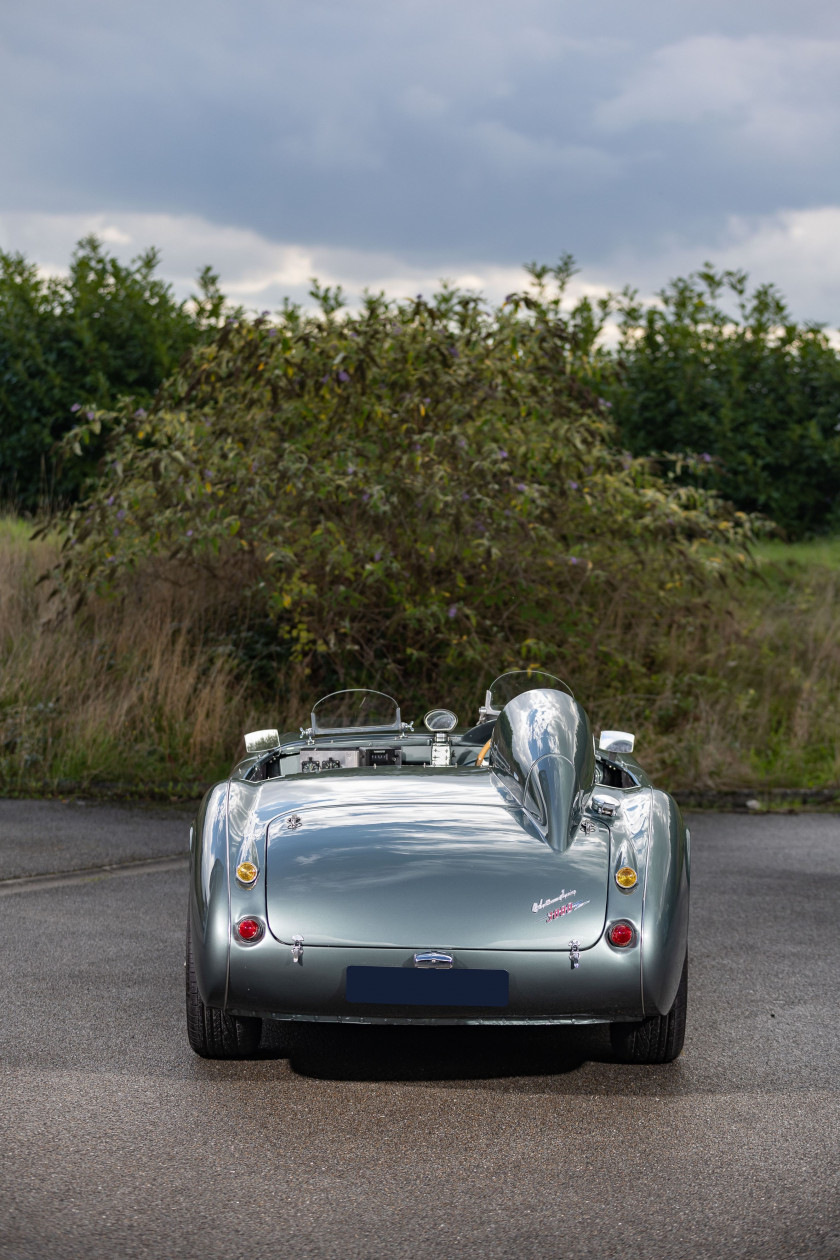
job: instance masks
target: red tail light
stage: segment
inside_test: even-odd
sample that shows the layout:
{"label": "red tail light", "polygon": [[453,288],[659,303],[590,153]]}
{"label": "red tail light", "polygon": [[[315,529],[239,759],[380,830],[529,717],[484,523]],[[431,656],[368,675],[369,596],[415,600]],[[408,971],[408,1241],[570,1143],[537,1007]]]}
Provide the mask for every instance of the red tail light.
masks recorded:
{"label": "red tail light", "polygon": [[611,944],[617,947],[626,947],[632,944],[635,939],[635,932],[633,928],[629,923],[623,922],[619,922],[612,925],[608,932],[608,938]]}
{"label": "red tail light", "polygon": [[253,941],[259,939],[264,931],[262,925],[258,920],[251,918],[245,918],[236,925],[236,930],[240,938],[245,941]]}

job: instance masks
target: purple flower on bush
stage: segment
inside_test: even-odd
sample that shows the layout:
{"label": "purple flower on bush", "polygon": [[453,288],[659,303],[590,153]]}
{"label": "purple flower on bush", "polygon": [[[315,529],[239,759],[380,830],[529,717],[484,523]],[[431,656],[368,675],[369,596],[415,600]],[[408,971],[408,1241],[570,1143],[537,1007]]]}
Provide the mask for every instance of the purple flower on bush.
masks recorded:
{"label": "purple flower on bush", "polygon": [[74,413],[78,412],[81,408],[81,404],[77,402],[72,405],[70,409],[71,412]]}
{"label": "purple flower on bush", "polygon": [[91,410],[86,411],[86,416],[88,420],[93,420],[95,417],[95,411]]}
{"label": "purple flower on bush", "polygon": [[569,561],[571,565],[577,565],[578,561],[577,557],[573,556],[569,556]]}
{"label": "purple flower on bush", "polygon": [[526,483],[519,483],[516,485],[516,489],[521,492],[525,492],[527,488]]}
{"label": "purple flower on bush", "polygon": [[470,494],[468,491],[464,491],[461,496],[462,500],[467,501],[471,498]]}
{"label": "purple flower on bush", "polygon": [[193,535],[193,531],[194,530],[190,529],[186,531],[186,537],[190,539]]}
{"label": "purple flower on bush", "polygon": [[508,457],[508,452],[504,449],[500,449],[498,453],[498,458],[501,460],[506,460]]}
{"label": "purple flower on bush", "polygon": [[704,453],[700,456],[704,462],[708,463],[712,462],[712,456],[708,453]]}
{"label": "purple flower on bush", "polygon": [[116,528],[114,528],[113,532],[113,536],[115,537],[119,537],[120,531]]}
{"label": "purple flower on bush", "polygon": [[273,328],[267,330],[267,337],[276,337],[277,333],[277,330]]}
{"label": "purple flower on bush", "polygon": [[454,358],[460,358],[460,353],[457,347],[453,345],[449,347],[449,351],[450,355]]}
{"label": "purple flower on bush", "polygon": [[374,561],[376,562],[380,561],[382,557],[382,551],[378,551],[374,553]]}
{"label": "purple flower on bush", "polygon": [[350,378],[349,373],[342,369],[338,374],[338,380],[343,383],[348,381]]}
{"label": "purple flower on bush", "polygon": [[370,494],[368,492],[364,492],[361,497],[363,502],[368,502],[370,498]]}
{"label": "purple flower on bush", "polygon": [[325,374],[321,379],[321,383],[324,384],[329,383],[330,379],[330,378],[329,374]]}
{"label": "purple flower on bush", "polygon": [[120,509],[116,515],[116,518],[120,521],[124,519],[126,515],[126,511],[124,509]]}
{"label": "purple flower on bush", "polygon": [[577,490],[579,487],[578,482],[574,481],[569,481],[569,488],[572,490]]}
{"label": "purple flower on bush", "polygon": [[453,619],[457,614],[457,605],[453,604],[454,605],[450,605],[447,611],[447,615],[449,619]]}
{"label": "purple flower on bush", "polygon": [[112,506],[115,500],[115,496],[111,495],[106,501],[106,506]]}
{"label": "purple flower on bush", "polygon": [[134,418],[140,420],[145,419],[147,415],[147,411],[142,407],[135,410],[133,414]]}

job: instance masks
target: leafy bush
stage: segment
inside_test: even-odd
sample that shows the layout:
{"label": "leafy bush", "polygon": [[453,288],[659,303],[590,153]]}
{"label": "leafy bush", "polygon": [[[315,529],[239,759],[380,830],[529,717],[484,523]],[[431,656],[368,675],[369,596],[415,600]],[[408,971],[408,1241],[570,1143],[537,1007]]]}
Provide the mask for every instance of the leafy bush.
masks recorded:
{"label": "leafy bush", "polygon": [[110,408],[121,394],[132,394],[138,402],[148,401],[186,352],[217,320],[223,303],[214,274],[206,268],[199,281],[201,296],[196,303],[176,302],[168,285],[156,276],[158,252],[150,248],[127,266],[108,256],[94,236],[79,242],[67,276],[46,278],[20,254],[0,253],[0,497],[33,510],[41,499],[74,495],[94,463],[95,446],[88,461],[57,472],[52,455],[54,442],[75,425],[80,407]]}
{"label": "leafy bush", "polygon": [[658,642],[677,630],[689,600],[703,600],[715,582],[744,563],[748,518],[728,515],[714,495],[655,476],[648,463],[617,452],[609,412],[584,382],[598,372],[598,319],[586,301],[564,315],[561,298],[571,269],[566,259],[557,269],[531,268],[535,285],[491,310],[477,296],[445,287],[432,298],[397,303],[369,294],[358,314],[342,312],[340,292],[314,287],[321,312],[311,316],[289,305],[278,322],[233,320],[170,379],[147,409],[131,401],[82,424],[65,444],[84,460],[103,426],[112,431],[107,454],[91,496],[67,514],[62,582],[75,593],[126,589],[155,557],[160,574],[211,573],[228,590],[237,589],[234,642],[267,685],[305,674],[313,691],[336,685],[373,684],[394,688],[405,700],[475,692],[491,670],[533,662],[596,683],[601,692],[632,686],[654,668]]}
{"label": "leafy bush", "polygon": [[[762,285],[749,294],[744,272],[716,272],[708,266],[696,274],[674,281],[658,295],[662,305],[644,308],[628,293],[620,304],[622,333],[617,379],[606,378],[603,387],[614,405],[621,438],[637,455],[663,451],[701,452],[710,463],[708,483],[746,512],[763,512],[794,536],[840,528],[840,358],[819,326],[797,324],[773,285]],[[725,309],[734,300],[736,314]]]}

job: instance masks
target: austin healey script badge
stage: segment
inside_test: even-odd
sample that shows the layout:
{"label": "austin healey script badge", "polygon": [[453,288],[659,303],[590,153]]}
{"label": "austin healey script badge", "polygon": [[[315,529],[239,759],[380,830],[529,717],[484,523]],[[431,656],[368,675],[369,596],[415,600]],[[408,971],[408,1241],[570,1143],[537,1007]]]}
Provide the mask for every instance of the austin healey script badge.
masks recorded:
{"label": "austin healey script badge", "polygon": [[558,902],[561,902],[576,895],[576,890],[572,890],[566,891],[564,888],[558,896],[550,899],[542,899],[538,902],[534,902],[531,907],[532,913],[538,913],[542,910]]}

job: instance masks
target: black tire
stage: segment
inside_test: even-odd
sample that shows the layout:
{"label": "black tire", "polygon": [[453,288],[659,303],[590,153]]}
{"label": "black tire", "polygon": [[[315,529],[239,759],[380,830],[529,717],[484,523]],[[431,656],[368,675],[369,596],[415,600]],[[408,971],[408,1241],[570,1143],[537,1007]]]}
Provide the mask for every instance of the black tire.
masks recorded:
{"label": "black tire", "polygon": [[200,996],[196,981],[192,952],[190,919],[188,914],[186,942],[186,1011],[188,1040],[193,1051],[201,1057],[215,1059],[234,1059],[251,1057],[256,1051],[261,1041],[262,1019],[255,1017],[236,1017],[205,1005]]}
{"label": "black tire", "polygon": [[680,982],[674,1002],[669,1012],[661,1016],[653,1016],[638,1022],[626,1023],[613,1023],[610,1027],[611,1040],[614,1053],[620,1062],[638,1064],[661,1064],[671,1062],[677,1058],[683,1048],[686,1021],[688,960],[686,955]]}

